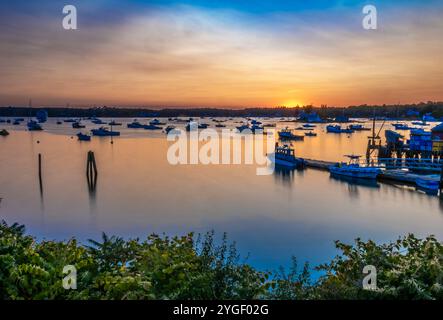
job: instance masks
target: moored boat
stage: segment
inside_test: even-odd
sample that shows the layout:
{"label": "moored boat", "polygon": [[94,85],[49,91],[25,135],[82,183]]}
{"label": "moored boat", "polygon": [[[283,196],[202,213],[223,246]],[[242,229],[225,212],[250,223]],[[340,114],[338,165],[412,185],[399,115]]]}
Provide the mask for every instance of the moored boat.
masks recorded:
{"label": "moored boat", "polygon": [[163,123],[158,120],[159,119],[155,119],[151,121],[148,123],[151,125],[157,126],[155,125],[164,125],[167,123]]}
{"label": "moored boat", "polygon": [[295,149],[287,145],[279,146],[277,142],[276,144],[274,153],[270,155],[271,160],[273,160],[276,166],[279,166],[291,168],[291,169],[296,168],[300,168],[304,166],[304,159],[295,157]]}
{"label": "moored boat", "polygon": [[140,129],[144,128],[144,125],[139,122],[135,119],[134,120],[132,123],[127,124],[128,129],[129,128],[136,129]]}
{"label": "moored boat", "polygon": [[293,134],[291,130],[287,127],[278,132],[280,139],[293,140],[304,140],[304,136],[296,135]]}
{"label": "moored boat", "polygon": [[407,125],[408,124],[402,123],[395,123],[391,125],[397,130],[409,130],[412,128]]}
{"label": "moored boat", "polygon": [[378,175],[382,172],[380,168],[376,167],[362,166],[358,163],[360,156],[354,155],[346,155],[350,159],[348,164],[342,163],[338,163],[334,165],[329,167],[330,173],[334,175],[340,176],[344,176],[362,179],[376,179]]}
{"label": "moored boat", "polygon": [[360,124],[351,124],[349,127],[349,129],[356,131],[369,131],[372,129],[368,128],[367,128]]}
{"label": "moored boat", "polygon": [[326,127],[326,131],[329,133],[347,133],[349,134],[354,132],[355,131],[349,128],[344,129],[339,125],[329,125]]}
{"label": "moored boat", "polygon": [[144,124],[143,129],[148,130],[160,130],[163,128],[155,125],[149,124],[150,125],[145,125]]}
{"label": "moored boat", "polygon": [[89,141],[91,140],[91,136],[86,134],[84,134],[80,132],[80,133],[77,134],[78,140],[81,141]]}
{"label": "moored boat", "polygon": [[317,136],[317,133],[313,132],[307,132],[306,131],[305,136],[313,137]]}
{"label": "moored boat", "polygon": [[37,121],[31,120],[27,123],[28,130],[31,131],[39,131],[43,130],[43,129],[40,124]]}
{"label": "moored boat", "polygon": [[6,129],[2,129],[1,131],[0,129],[0,136],[8,136],[9,134],[9,133]]}
{"label": "moored boat", "polygon": [[72,128],[77,129],[85,128],[85,125],[84,125],[79,121],[75,122],[72,123]]}
{"label": "moored boat", "polygon": [[94,136],[120,136],[120,132],[116,131],[111,131],[108,129],[104,127],[100,127],[99,129],[92,129],[91,131]]}

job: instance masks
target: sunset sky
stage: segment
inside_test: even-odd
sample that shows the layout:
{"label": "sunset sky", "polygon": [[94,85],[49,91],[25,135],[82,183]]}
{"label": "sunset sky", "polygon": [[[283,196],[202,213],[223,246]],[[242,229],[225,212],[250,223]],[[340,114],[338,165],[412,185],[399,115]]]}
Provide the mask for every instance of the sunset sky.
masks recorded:
{"label": "sunset sky", "polygon": [[[381,1],[271,0],[166,1],[118,0],[66,0],[14,1],[2,0],[0,6],[0,106],[27,105],[29,98],[38,106],[79,106],[100,105],[153,107],[186,106],[232,107],[269,106],[307,104],[338,106],[360,104],[407,103],[443,99],[443,1]],[[62,7],[67,4],[76,5],[78,12],[78,30],[67,31],[62,28]],[[362,25],[362,7],[371,3],[378,8],[378,30],[363,30]]]}

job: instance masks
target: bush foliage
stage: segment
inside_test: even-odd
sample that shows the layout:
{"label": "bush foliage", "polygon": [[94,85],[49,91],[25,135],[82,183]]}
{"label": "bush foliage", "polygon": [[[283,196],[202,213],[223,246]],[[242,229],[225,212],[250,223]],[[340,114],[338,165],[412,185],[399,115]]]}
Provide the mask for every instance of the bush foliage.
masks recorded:
{"label": "bush foliage", "polygon": [[[365,242],[357,239],[354,245],[347,245],[337,241],[336,246],[342,253],[328,263],[315,268],[324,274],[313,281],[308,263],[298,269],[296,258],[288,271],[281,269],[276,272],[260,271],[240,260],[234,244],[229,244],[225,235],[220,244],[216,245],[213,231],[201,237],[192,234],[182,237],[172,237],[152,235],[143,240],[112,237],[103,234],[101,241],[90,240],[87,246],[80,244],[74,239],[67,241],[38,241],[33,237],[26,234],[24,226],[16,224],[9,225],[2,221],[0,225],[0,299],[199,299],[443,299],[443,246],[433,236],[421,240],[410,234],[392,243],[379,245],[371,241]],[[377,290],[370,291],[362,289],[363,269],[367,265],[374,265],[377,269]],[[63,269],[67,265],[74,265],[77,270],[77,290],[65,290],[62,285]]]}

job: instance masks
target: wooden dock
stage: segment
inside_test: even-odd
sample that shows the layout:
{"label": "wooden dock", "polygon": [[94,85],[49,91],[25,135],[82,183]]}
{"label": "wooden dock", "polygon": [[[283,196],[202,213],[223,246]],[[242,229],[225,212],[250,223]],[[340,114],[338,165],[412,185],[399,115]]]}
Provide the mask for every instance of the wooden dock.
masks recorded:
{"label": "wooden dock", "polygon": [[[384,170],[382,174],[377,177],[377,180],[382,181],[388,181],[395,182],[403,184],[416,184],[416,179],[423,176],[418,174],[417,174],[403,170],[397,169],[391,170]],[[308,159],[304,159],[306,167],[316,169],[329,171],[329,167],[337,163],[336,162],[324,161],[320,160]]]}

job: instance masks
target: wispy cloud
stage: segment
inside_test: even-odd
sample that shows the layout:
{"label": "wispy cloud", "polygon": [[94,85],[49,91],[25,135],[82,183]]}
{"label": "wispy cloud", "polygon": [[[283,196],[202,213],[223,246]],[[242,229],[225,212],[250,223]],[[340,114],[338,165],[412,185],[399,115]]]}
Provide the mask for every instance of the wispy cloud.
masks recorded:
{"label": "wispy cloud", "polygon": [[365,103],[390,103],[436,99],[442,99],[443,67],[438,62],[443,53],[441,8],[387,7],[380,11],[380,30],[368,31],[361,29],[362,13],[354,7],[338,6],[327,11],[320,11],[253,13],[223,8],[204,8],[184,5],[139,7],[135,10],[127,10],[118,18],[117,6],[100,16],[105,7],[95,2],[95,7],[79,8],[79,31],[64,31],[61,26],[61,14],[33,15],[28,11],[16,11],[1,21],[0,46],[0,104],[24,104],[31,96],[41,104],[92,104],[210,106],[229,106],[274,105],[290,102],[341,105]]}

